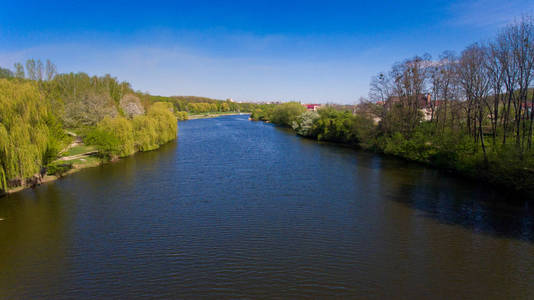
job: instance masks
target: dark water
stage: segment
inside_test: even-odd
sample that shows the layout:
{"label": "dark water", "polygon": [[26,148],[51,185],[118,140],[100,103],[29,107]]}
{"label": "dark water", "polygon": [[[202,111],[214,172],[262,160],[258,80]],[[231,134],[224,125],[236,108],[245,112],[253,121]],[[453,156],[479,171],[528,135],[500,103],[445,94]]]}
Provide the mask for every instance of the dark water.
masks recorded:
{"label": "dark water", "polygon": [[343,147],[316,143],[267,124],[247,121],[247,116],[230,116],[212,119],[181,122],[178,141],[153,152],[139,154],[114,164],[86,170],[53,183],[0,199],[0,297],[1,298],[124,298],[151,297],[174,298],[295,298],[299,297],[410,298],[534,298],[534,209],[525,204],[504,205],[507,194],[500,194],[487,185],[478,185],[412,164]]}

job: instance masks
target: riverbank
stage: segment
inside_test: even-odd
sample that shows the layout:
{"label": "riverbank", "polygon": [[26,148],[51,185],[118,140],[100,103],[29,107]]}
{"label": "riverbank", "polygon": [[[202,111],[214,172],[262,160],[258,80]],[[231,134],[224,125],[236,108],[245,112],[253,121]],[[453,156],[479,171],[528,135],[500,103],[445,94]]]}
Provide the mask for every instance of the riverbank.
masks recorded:
{"label": "riverbank", "polygon": [[[47,173],[43,175],[39,174],[36,174],[30,178],[25,179],[23,184],[17,187],[9,188],[3,194],[0,190],[0,197],[6,196],[12,194],[31,188],[34,188],[42,184],[49,183],[64,177],[78,172],[84,169],[96,167],[119,161],[121,158],[118,157],[109,159],[99,156],[99,153],[94,146],[82,144],[78,139],[62,151],[63,155],[53,162],[47,167]],[[124,157],[123,158],[132,156],[140,152],[144,152],[153,151],[159,149],[159,147],[156,149],[145,151],[136,151],[132,154]],[[48,173],[53,169],[54,174]]]}
{"label": "riverbank", "polygon": [[246,115],[251,113],[241,113],[231,112],[229,113],[214,113],[202,114],[198,114],[188,115],[188,120],[199,119],[214,118],[222,116],[241,115]]}
{"label": "riverbank", "polygon": [[88,163],[74,164],[72,168],[64,173],[60,175],[45,175],[41,177],[30,183],[26,183],[25,185],[9,189],[4,194],[0,194],[0,197],[5,196],[19,192],[29,188],[33,188],[45,183],[53,182],[61,178],[75,173],[87,168],[96,167],[107,163],[99,159],[99,161],[95,163],[95,162]]}
{"label": "riverbank", "polygon": [[[251,116],[251,120],[260,120],[288,128],[302,137],[314,140],[330,142],[357,147],[367,151],[398,158],[423,165],[473,181],[491,184],[498,188],[517,195],[509,198],[534,199],[534,169],[531,162],[531,158],[527,157],[522,161],[504,149],[493,151],[488,150],[487,160],[485,160],[482,152],[476,152],[476,143],[464,136],[446,135],[440,138],[434,136],[426,131],[429,124],[421,123],[412,136],[408,138],[397,133],[392,136],[380,132],[380,128],[365,118],[355,115],[350,112],[325,109],[318,113],[312,112],[301,112],[297,110],[291,114],[278,113],[286,118],[282,118],[276,115],[277,111],[269,112],[256,112]],[[289,109],[277,109],[286,113]],[[279,119],[284,122],[273,122]]]}

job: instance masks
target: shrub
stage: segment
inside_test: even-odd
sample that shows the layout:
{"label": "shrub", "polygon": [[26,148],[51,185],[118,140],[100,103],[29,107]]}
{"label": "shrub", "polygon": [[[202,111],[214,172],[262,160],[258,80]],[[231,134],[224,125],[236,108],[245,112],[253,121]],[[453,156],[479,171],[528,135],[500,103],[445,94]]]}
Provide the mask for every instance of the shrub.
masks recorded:
{"label": "shrub", "polygon": [[96,128],[89,132],[85,139],[85,143],[91,145],[95,145],[99,152],[101,156],[110,158],[119,156],[121,149],[120,145],[120,141],[113,133],[108,131],[101,128]]}
{"label": "shrub", "polygon": [[319,110],[319,118],[314,123],[313,130],[313,134],[319,140],[348,143],[351,144],[355,144],[358,142],[358,138],[356,128],[356,119],[351,112],[345,111],[338,111],[328,108]]}
{"label": "shrub", "polygon": [[302,114],[298,116],[292,124],[292,127],[295,132],[300,135],[303,136],[309,137],[313,135],[313,130],[314,122],[319,118],[319,114],[317,112],[313,111],[307,111]]}
{"label": "shrub", "polygon": [[274,109],[270,118],[270,122],[283,126],[291,126],[298,116],[305,112],[307,110],[300,103],[294,102],[287,102],[289,103],[278,104]]}
{"label": "shrub", "polygon": [[68,163],[63,163],[61,164],[53,164],[48,166],[47,169],[47,174],[50,175],[54,175],[60,177],[61,177],[67,172],[73,168],[72,164]]}
{"label": "shrub", "polygon": [[188,120],[188,113],[184,111],[178,111],[175,113],[177,120]]}

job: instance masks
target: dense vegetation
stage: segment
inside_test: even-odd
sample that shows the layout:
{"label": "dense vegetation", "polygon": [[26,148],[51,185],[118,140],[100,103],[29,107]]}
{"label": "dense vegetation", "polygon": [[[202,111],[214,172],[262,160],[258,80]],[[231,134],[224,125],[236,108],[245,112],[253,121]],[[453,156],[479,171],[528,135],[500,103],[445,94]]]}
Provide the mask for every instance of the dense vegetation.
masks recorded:
{"label": "dense vegetation", "polygon": [[32,81],[12,81],[0,78],[0,190],[6,190],[9,180],[26,178],[40,172],[42,167],[52,160],[61,148],[65,135],[49,102],[43,99],[43,95],[40,91],[37,83]]}
{"label": "dense vegetation", "polygon": [[179,119],[187,119],[187,113],[192,114],[220,113],[231,112],[250,112],[258,105],[251,103],[241,103],[235,102],[230,99],[224,100],[218,100],[204,97],[188,96],[176,96],[168,97],[147,95],[151,102],[167,102],[172,104]]}
{"label": "dense vegetation", "polygon": [[147,100],[145,95],[134,92],[128,83],[119,81],[108,75],[102,77],[90,76],[84,73],[56,74],[55,66],[48,60],[45,67],[40,61],[28,60],[25,69],[21,64],[15,64],[15,72],[2,68],[0,72],[0,136],[0,193],[11,188],[24,185],[46,174],[55,174],[62,173],[72,167],[72,163],[56,161],[63,149],[73,141],[72,132],[77,132],[85,144],[97,149],[100,160],[108,160],[130,155],[137,151],[153,150],[177,137],[177,120],[172,104]]}
{"label": "dense vegetation", "polygon": [[444,52],[437,61],[432,61],[430,55],[418,56],[395,64],[389,72],[378,74],[371,82],[370,101],[362,101],[353,111],[324,108],[316,112],[298,113],[287,104],[259,107],[253,111],[252,118],[292,127],[298,134],[316,139],[353,144],[369,149],[459,172],[470,176],[531,193],[534,189],[534,150],[532,146],[534,115],[534,94],[532,90],[532,78],[534,74],[534,20],[526,16],[518,22],[503,29],[496,39],[485,44],[472,44],[458,56],[448,51]]}

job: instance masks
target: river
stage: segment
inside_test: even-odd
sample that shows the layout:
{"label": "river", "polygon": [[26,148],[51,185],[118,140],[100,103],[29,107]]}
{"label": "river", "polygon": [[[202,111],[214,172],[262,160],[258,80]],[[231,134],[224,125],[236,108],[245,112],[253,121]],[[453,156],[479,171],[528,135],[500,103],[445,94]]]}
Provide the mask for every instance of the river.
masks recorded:
{"label": "river", "polygon": [[179,139],[153,152],[141,153],[115,163],[84,170],[56,181],[0,199],[0,288],[0,298],[127,298],[150,297],[173,298],[298,298],[302,297],[407,298],[498,298],[521,299],[534,298],[534,208],[515,199],[486,185],[480,184],[397,159],[300,138],[289,131],[265,123],[248,121],[246,116],[227,116],[179,122]]}

